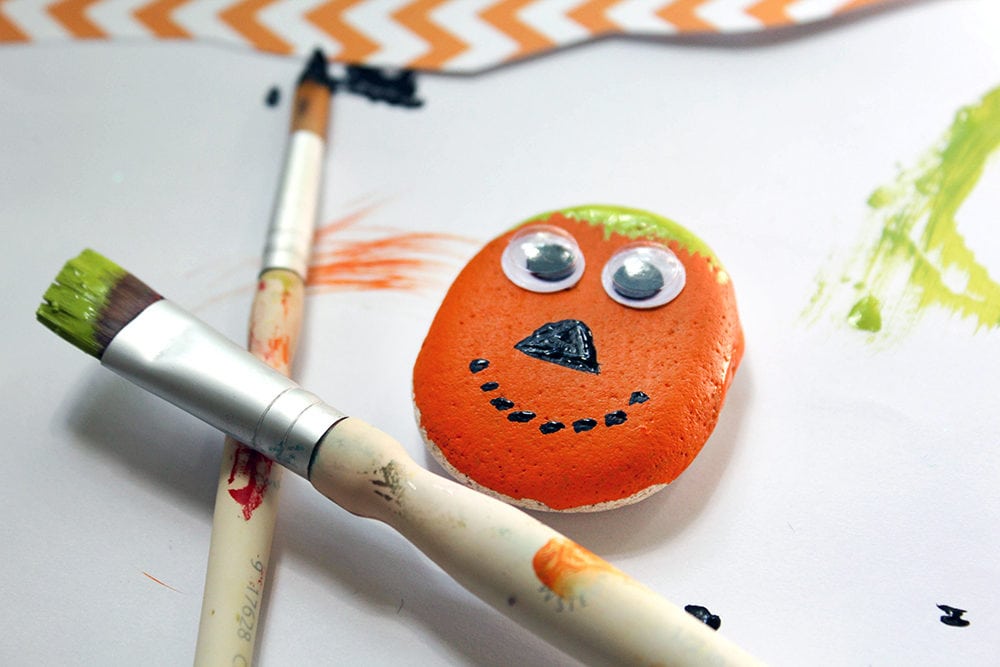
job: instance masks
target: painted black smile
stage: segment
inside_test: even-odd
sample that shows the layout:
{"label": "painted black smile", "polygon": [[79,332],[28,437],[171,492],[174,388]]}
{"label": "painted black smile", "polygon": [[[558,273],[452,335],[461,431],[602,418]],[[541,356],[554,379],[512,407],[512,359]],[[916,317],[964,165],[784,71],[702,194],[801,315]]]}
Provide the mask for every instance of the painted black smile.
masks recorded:
{"label": "painted black smile", "polygon": [[[525,423],[533,421],[538,415],[533,411],[520,409],[514,410],[516,403],[505,396],[499,395],[489,399],[489,403],[499,412],[506,412],[508,422]],[[604,415],[602,420],[605,427],[611,427],[627,422],[628,414],[623,410],[617,410]],[[597,419],[586,417],[571,422],[572,429],[577,433],[589,431],[597,427],[599,423]],[[539,427],[539,431],[545,435],[555,433],[566,428],[566,424],[560,421],[550,421],[543,422]],[[480,358],[472,360],[469,364],[469,369],[472,374],[477,374],[487,369],[490,365],[490,360]],[[651,399],[648,395],[641,391],[632,391],[627,405],[641,404]],[[487,381],[480,385],[480,389],[485,393],[492,393],[500,389],[500,384],[495,381]]]}

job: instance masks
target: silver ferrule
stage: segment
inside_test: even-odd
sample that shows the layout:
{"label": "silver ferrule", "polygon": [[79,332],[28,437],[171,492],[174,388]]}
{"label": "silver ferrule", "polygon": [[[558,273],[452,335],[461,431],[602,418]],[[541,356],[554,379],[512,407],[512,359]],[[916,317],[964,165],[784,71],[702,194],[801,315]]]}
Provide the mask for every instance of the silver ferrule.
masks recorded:
{"label": "silver ferrule", "polygon": [[310,250],[316,222],[325,142],[318,134],[307,130],[297,130],[290,136],[284,168],[277,195],[274,210],[263,253],[262,271],[273,269],[285,269],[293,271],[305,280],[308,267]]}
{"label": "silver ferrule", "polygon": [[323,403],[315,394],[307,391],[180,307],[165,299],[151,305],[117,334],[103,354],[102,364],[141,387],[163,398],[293,471],[308,478],[308,468],[316,445],[329,429],[346,415]]}

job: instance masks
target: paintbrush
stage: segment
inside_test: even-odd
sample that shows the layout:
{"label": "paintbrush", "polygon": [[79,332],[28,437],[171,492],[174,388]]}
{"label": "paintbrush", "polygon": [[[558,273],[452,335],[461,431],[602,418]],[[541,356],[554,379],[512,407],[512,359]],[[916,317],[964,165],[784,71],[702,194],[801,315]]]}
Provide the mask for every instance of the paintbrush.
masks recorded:
{"label": "paintbrush", "polygon": [[[231,438],[225,438],[213,515],[212,531],[194,664],[200,666],[239,664],[248,667],[252,663],[277,511],[282,469],[261,454]],[[248,341],[249,351],[283,374],[288,375],[299,334],[304,306],[304,285],[317,214],[331,97],[336,85],[327,74],[327,59],[316,49],[296,83],[284,167],[266,239],[261,268],[251,310]]]}
{"label": "paintbrush", "polygon": [[462,585],[506,615],[573,656],[589,664],[755,665],[760,663],[715,631],[603,560],[522,511],[420,468],[397,441],[361,420],[344,415],[145,285],[130,273],[88,249],[65,265],[45,295],[36,315],[42,323],[120,375],[185,410],[309,480],[318,491],[351,513],[380,520],[396,529]]}

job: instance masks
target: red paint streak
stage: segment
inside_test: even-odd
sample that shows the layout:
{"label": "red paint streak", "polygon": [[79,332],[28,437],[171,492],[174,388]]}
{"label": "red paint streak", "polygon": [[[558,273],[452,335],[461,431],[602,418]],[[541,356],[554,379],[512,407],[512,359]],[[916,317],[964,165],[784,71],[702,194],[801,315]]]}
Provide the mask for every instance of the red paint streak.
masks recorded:
{"label": "red paint streak", "polygon": [[241,444],[235,449],[234,462],[228,480],[230,487],[235,483],[246,483],[238,488],[229,488],[228,493],[242,508],[242,513],[245,520],[249,521],[252,517],[253,513],[263,502],[268,486],[268,480],[273,461]]}
{"label": "red paint streak", "polygon": [[142,574],[152,581],[173,591],[180,593],[181,591],[169,585],[146,572],[143,570]]}
{"label": "red paint streak", "polygon": [[345,233],[357,224],[371,209],[366,209],[321,227],[316,234],[312,265],[309,270],[306,283],[309,287],[333,291],[358,290],[394,290],[411,291],[420,289],[433,283],[435,273],[447,264],[445,257],[464,257],[465,253],[455,253],[455,244],[478,246],[478,241],[457,235],[427,232],[405,232],[384,228],[370,228],[366,231],[377,233],[375,238],[346,238]]}

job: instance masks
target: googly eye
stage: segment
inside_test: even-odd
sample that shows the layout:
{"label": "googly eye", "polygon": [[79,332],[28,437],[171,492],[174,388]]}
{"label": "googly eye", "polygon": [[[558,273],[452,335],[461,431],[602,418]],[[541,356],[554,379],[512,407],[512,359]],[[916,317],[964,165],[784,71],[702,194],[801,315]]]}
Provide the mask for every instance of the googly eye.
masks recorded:
{"label": "googly eye", "polygon": [[501,263],[504,273],[515,285],[534,292],[548,293],[566,289],[576,284],[584,273],[585,261],[577,242],[571,235],[557,227],[545,225],[535,225],[524,228],[515,234],[502,254]]}
{"label": "googly eye", "polygon": [[662,245],[651,243],[636,243],[620,248],[605,265],[602,271],[602,282],[607,293],[616,302],[634,308],[645,309],[652,308],[668,303],[678,296],[687,281],[683,264],[670,249]]}

